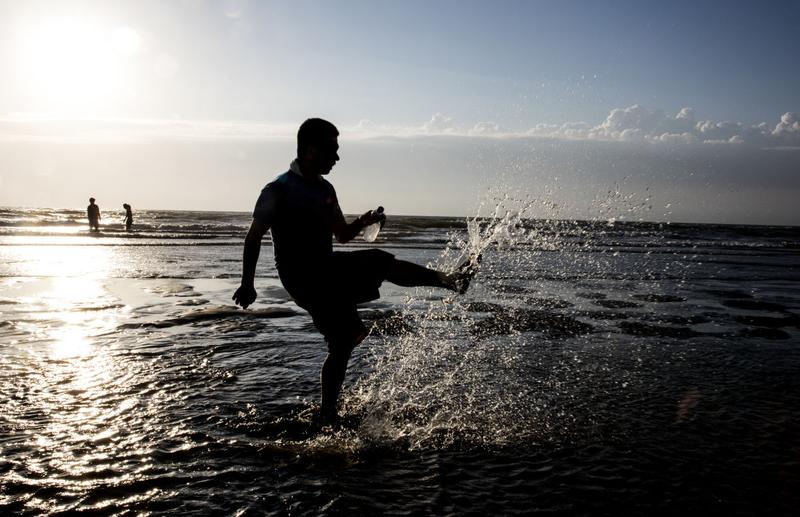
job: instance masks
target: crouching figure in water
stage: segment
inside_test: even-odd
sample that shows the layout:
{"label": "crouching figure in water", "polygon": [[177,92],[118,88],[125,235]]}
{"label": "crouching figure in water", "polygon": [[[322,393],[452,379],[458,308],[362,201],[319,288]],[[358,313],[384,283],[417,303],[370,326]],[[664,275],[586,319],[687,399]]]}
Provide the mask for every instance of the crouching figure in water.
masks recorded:
{"label": "crouching figure in water", "polygon": [[127,203],[123,203],[123,207],[126,211],[125,216],[125,223],[126,231],[130,231],[133,223],[133,218],[131,206]]}

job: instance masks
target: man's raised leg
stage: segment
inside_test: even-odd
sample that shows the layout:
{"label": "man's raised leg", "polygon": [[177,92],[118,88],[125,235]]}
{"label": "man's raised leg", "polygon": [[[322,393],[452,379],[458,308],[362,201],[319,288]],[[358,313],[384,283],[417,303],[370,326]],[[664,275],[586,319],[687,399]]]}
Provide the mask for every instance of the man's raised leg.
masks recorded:
{"label": "man's raised leg", "polygon": [[446,279],[443,273],[406,261],[395,259],[393,262],[386,279],[394,284],[406,287],[423,286],[441,287],[448,288],[445,282]]}
{"label": "man's raised leg", "polygon": [[468,261],[462,264],[455,273],[447,273],[434,270],[406,261],[395,259],[385,279],[397,285],[407,287],[423,286],[440,287],[463,293],[468,287],[471,279],[477,270],[477,265],[482,258],[478,256],[474,261]]}

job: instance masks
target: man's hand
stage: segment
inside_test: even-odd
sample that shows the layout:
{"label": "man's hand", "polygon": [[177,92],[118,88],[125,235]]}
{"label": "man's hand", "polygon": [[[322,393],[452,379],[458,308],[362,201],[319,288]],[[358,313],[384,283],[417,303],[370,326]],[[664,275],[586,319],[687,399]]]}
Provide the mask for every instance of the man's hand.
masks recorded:
{"label": "man's hand", "polygon": [[386,222],[386,216],[384,212],[376,213],[372,210],[370,210],[361,215],[358,219],[364,227],[373,224],[377,222]]}
{"label": "man's hand", "polygon": [[245,309],[255,301],[257,297],[257,293],[253,286],[249,286],[241,285],[235,292],[232,297],[232,300],[238,305]]}
{"label": "man's hand", "polygon": [[363,214],[350,223],[346,223],[344,218],[339,211],[340,220],[333,225],[333,232],[338,242],[344,244],[350,241],[358,235],[363,229],[372,224],[380,222],[382,227],[386,220],[386,216],[383,212],[377,213],[374,211],[368,211]]}

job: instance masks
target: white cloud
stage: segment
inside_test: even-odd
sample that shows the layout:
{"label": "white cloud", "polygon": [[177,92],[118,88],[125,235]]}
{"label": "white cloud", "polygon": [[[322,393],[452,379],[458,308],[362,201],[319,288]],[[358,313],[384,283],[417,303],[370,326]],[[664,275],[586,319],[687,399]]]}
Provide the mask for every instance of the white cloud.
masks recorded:
{"label": "white cloud", "polygon": [[743,126],[737,123],[727,122],[701,121],[696,124],[695,129],[703,141],[726,141],[734,137],[743,133]]}
{"label": "white cloud", "polygon": [[781,118],[780,122],[771,133],[773,138],[788,146],[796,146],[800,140],[800,114],[797,113],[787,112]]}
{"label": "white cloud", "polygon": [[[445,134],[467,136],[523,137],[543,137],[574,140],[592,140],[672,144],[717,144],[750,145],[761,147],[800,147],[800,114],[786,112],[775,127],[763,122],[757,125],[748,125],[738,122],[703,120],[697,121],[694,108],[684,107],[674,115],[667,115],[661,110],[652,110],[636,104],[630,107],[613,109],[602,123],[595,125],[585,122],[575,122],[560,124],[538,124],[527,130],[514,132],[501,129],[495,122],[479,122],[471,128],[460,128],[449,118],[439,112],[420,128],[403,128],[402,134],[409,136],[421,134]],[[384,134],[391,132],[388,128],[384,128]]]}
{"label": "white cloud", "polygon": [[377,127],[371,120],[367,119],[361,119],[355,127],[354,129],[365,131],[369,131],[373,130]]}
{"label": "white cloud", "polygon": [[526,135],[573,139],[584,139],[589,137],[589,133],[592,128],[588,123],[581,122],[575,123],[566,123],[561,125],[549,124],[544,124],[540,123],[526,131]]}
{"label": "white cloud", "polygon": [[676,119],[687,120],[693,123],[695,119],[695,109],[688,107],[683,107],[676,116]]}
{"label": "white cloud", "polygon": [[634,130],[636,135],[647,141],[676,143],[743,144],[764,147],[791,146],[800,147],[800,124],[796,113],[785,113],[778,124],[772,130],[766,122],[756,125],[748,125],[738,122],[705,120],[695,121],[695,111],[691,108],[683,108],[674,116],[665,115],[661,110],[649,110],[637,105],[628,108],[612,110],[605,122],[589,131],[591,137],[607,140],[626,140],[626,131]]}
{"label": "white cloud", "polygon": [[454,123],[452,118],[446,116],[440,113],[435,113],[429,121],[423,124],[422,129],[424,133],[432,134],[453,133],[457,131],[457,128]]}
{"label": "white cloud", "polygon": [[693,144],[698,142],[698,137],[691,132],[686,131],[682,133],[664,133],[656,138],[656,140],[662,142],[666,143],[679,144]]}
{"label": "white cloud", "polygon": [[652,134],[658,130],[665,117],[661,110],[651,111],[638,105],[634,105],[630,107],[612,110],[604,122],[595,128],[596,132],[613,138],[617,137],[621,137],[624,132],[629,130],[641,133]]}
{"label": "white cloud", "polygon": [[800,147],[800,114],[788,112],[783,115],[780,121],[774,128],[765,122],[755,125],[748,125],[738,122],[703,120],[697,122],[694,108],[684,107],[674,116],[666,115],[662,110],[650,110],[638,105],[612,110],[601,124],[593,126],[585,122],[569,123],[560,125],[548,124],[539,124],[525,132],[526,135],[570,139],[587,139],[612,141],[668,143],[673,144],[726,144],[749,145],[768,148],[773,147]]}
{"label": "white cloud", "polygon": [[501,133],[502,131],[501,127],[497,124],[493,122],[480,122],[475,124],[469,132],[472,135],[493,135]]}

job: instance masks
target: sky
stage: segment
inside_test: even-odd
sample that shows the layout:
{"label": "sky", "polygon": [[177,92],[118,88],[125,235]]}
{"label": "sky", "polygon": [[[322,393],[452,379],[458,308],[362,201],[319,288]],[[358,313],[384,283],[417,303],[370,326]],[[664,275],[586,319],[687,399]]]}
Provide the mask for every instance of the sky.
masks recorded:
{"label": "sky", "polygon": [[96,197],[101,208],[114,209],[126,202],[137,208],[250,211],[262,186],[287,169],[294,155],[296,127],[306,118],[320,115],[340,127],[341,160],[330,175],[345,213],[359,213],[382,204],[388,213],[471,216],[502,197],[535,202],[537,217],[800,225],[800,73],[796,22],[800,17],[799,2],[497,1],[262,1],[250,0],[0,1],[0,206],[84,207],[89,196]]}

